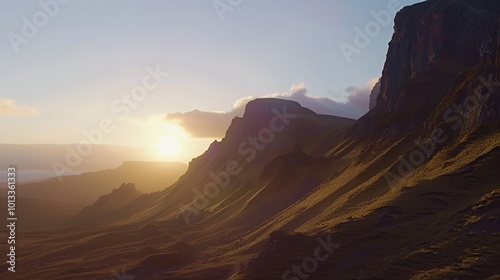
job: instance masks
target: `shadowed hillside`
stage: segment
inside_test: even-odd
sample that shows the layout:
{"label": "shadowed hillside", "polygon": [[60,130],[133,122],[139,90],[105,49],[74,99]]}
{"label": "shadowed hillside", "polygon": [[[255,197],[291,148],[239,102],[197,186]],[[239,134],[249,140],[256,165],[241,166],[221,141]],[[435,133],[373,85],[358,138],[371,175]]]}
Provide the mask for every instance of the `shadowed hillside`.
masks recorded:
{"label": "shadowed hillside", "polygon": [[[23,221],[18,225],[18,230],[30,230],[51,229],[59,227],[74,217],[85,207],[93,203],[102,195],[106,194],[124,182],[133,182],[142,192],[147,193],[160,191],[174,183],[186,171],[186,165],[181,163],[161,162],[124,162],[119,168],[68,176],[64,176],[60,178],[53,178],[36,182],[18,185],[17,190],[19,215],[23,217]],[[0,218],[5,218],[7,213],[1,212]],[[6,197],[1,197],[2,201],[6,201]]]}

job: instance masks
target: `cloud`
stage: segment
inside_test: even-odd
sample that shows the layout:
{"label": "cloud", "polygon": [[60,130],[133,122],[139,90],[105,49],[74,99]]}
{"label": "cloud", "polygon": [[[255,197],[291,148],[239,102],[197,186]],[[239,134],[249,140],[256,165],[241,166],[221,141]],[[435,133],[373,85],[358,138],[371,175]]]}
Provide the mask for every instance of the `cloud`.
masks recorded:
{"label": "cloud", "polygon": [[191,111],[168,114],[166,120],[175,122],[182,126],[186,132],[187,132],[192,136],[198,138],[222,138],[230,124],[232,119],[238,115],[234,110],[230,112],[206,112],[196,109]]}
{"label": "cloud", "polygon": [[17,105],[15,100],[9,99],[0,99],[0,115],[20,116],[23,115],[34,115],[38,113],[38,111],[34,108],[22,106]]}
{"label": "cloud", "polygon": [[316,97],[307,95],[308,91],[304,84],[303,83],[292,86],[289,93],[274,94],[264,97],[270,97],[296,101],[300,103],[304,107],[308,108],[319,114],[325,114],[357,119],[368,111],[370,88],[366,87],[361,88],[353,87],[347,88],[343,96],[347,95],[346,102],[338,102],[326,97]]}
{"label": "cloud", "polygon": [[234,117],[243,115],[246,104],[251,101],[258,98],[276,98],[295,101],[319,114],[333,115],[350,118],[357,119],[366,113],[369,107],[369,96],[374,84],[379,78],[369,80],[365,86],[359,87],[348,87],[342,95],[345,96],[345,102],[338,102],[326,97],[316,97],[308,95],[308,91],[304,83],[293,85],[287,93],[277,93],[259,97],[252,96],[241,98],[235,102],[231,111],[227,112],[208,112],[197,109],[190,111],[167,114],[166,120],[175,122],[182,126],[192,137],[203,138],[222,138]]}

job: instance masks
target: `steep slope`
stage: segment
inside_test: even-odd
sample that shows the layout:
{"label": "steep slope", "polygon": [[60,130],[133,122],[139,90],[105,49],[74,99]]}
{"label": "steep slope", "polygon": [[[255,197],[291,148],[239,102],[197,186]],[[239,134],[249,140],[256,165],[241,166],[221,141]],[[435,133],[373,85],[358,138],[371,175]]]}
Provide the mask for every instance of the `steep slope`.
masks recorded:
{"label": "steep slope", "polygon": [[106,195],[101,196],[95,203],[90,206],[86,207],[75,217],[68,224],[75,224],[82,225],[93,222],[98,224],[100,220],[110,220],[116,210],[126,205],[137,198],[143,194],[136,189],[134,184],[128,183],[129,184],[124,183],[117,189],[113,189],[111,193]]}
{"label": "steep slope", "polygon": [[[243,118],[235,118],[221,142],[214,142],[204,154],[191,162],[188,170],[170,190],[165,193],[156,211],[158,215],[150,215],[152,220],[180,218],[189,224],[192,219],[202,220],[210,216],[223,219],[247,209],[247,201],[275,183],[262,176],[263,167],[275,159],[295,152],[303,153],[324,163],[320,156],[332,146],[340,142],[346,130],[355,121],[345,118],[319,115],[301,106],[297,102],[272,99],[259,99],[248,103]],[[321,178],[306,183],[308,177],[315,177],[314,173],[308,175],[304,172],[297,177],[299,187],[302,187],[302,192],[306,192],[321,182]],[[327,163],[335,168],[343,167],[343,162],[332,160]],[[144,222],[144,215],[137,218]],[[129,217],[128,221],[134,220],[134,217]],[[269,214],[276,213],[270,210]],[[284,203],[280,208],[286,207]],[[320,168],[326,168],[325,164]]]}

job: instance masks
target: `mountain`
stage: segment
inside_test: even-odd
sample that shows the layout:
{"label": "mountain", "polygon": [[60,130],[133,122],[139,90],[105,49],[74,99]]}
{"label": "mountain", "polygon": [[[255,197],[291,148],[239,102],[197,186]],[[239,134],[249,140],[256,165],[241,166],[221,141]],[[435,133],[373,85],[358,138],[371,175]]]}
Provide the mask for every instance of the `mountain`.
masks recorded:
{"label": "mountain", "polygon": [[[95,202],[100,196],[112,191],[114,186],[118,186],[125,181],[135,183],[141,191],[147,193],[160,191],[176,182],[185,171],[187,166],[183,163],[167,162],[140,162],[126,161],[119,168],[60,177],[62,180],[55,178],[24,184],[18,184],[16,194],[21,202],[17,204],[18,211],[24,222],[18,225],[18,230],[39,230],[59,228],[79,213],[85,207]],[[6,218],[7,212],[1,212],[0,218]],[[1,200],[6,202],[6,197],[2,196]]]}
{"label": "mountain", "polygon": [[[498,239],[500,232],[498,175],[495,170],[500,162],[500,97],[497,92],[500,85],[500,1],[428,1],[402,9],[396,16],[394,35],[389,47],[376,107],[356,123],[343,143],[333,149],[332,156],[352,155],[352,160],[345,173],[325,183],[322,193],[312,195],[280,214],[280,220],[287,224],[295,224],[286,233],[267,239],[263,251],[232,279],[303,279],[311,274],[316,279],[440,279],[498,279],[500,272],[496,264],[500,262]],[[319,244],[324,244],[320,240],[331,240],[337,245],[326,248],[326,260],[310,259]],[[301,218],[288,218],[305,207],[314,210],[312,215],[303,214]],[[318,208],[317,199],[329,205]]]}
{"label": "mountain", "polygon": [[[113,189],[111,193],[101,196],[95,203],[90,206],[86,207],[75,217],[70,221],[70,224],[79,224],[79,225],[95,221],[98,216],[101,220],[103,216],[111,216],[114,210],[118,209],[125,206],[128,203],[134,200],[144,194],[136,189],[134,184],[130,183],[124,183],[117,189]],[[106,218],[107,221],[111,218]]]}
{"label": "mountain", "polygon": [[[19,271],[18,279],[108,279],[115,277],[134,279],[402,279],[498,279],[500,275],[500,226],[500,175],[497,171],[500,163],[500,107],[498,91],[500,79],[500,1],[434,0],[404,8],[396,15],[394,35],[390,43],[375,107],[358,121],[316,114],[295,102],[273,99],[260,99],[248,103],[242,118],[235,118],[222,141],[215,141],[205,153],[191,162],[186,173],[172,186],[157,193],[139,195],[129,186],[122,191],[138,196],[134,199],[116,200],[118,190],[102,198],[88,209],[97,209],[92,218],[60,231],[24,234],[18,251],[20,264],[35,269]],[[118,201],[108,213],[107,201]]]}
{"label": "mountain", "polygon": [[[137,218],[143,222],[147,219],[176,219],[180,217],[188,223],[205,217],[206,212],[214,216],[243,211],[249,215],[254,211],[261,212],[261,200],[266,200],[269,205],[276,209],[268,213],[278,212],[304,195],[328,176],[322,171],[327,168],[341,168],[344,162],[326,158],[322,156],[330,146],[338,144],[344,135],[347,128],[354,124],[354,120],[333,116],[319,115],[295,102],[275,99],[259,99],[248,103],[243,117],[234,119],[224,139],[220,142],[215,141],[204,154],[192,160],[187,171],[174,185],[157,196],[143,196],[117,212],[122,214],[121,220],[133,221],[133,213],[143,213]],[[218,195],[212,199],[194,199],[208,188]],[[112,220],[95,219],[98,223],[115,222],[121,218],[114,215]],[[145,210],[144,204],[149,209],[147,214],[140,212]]]}
{"label": "mountain", "polygon": [[[80,269],[69,268],[63,271],[54,271],[49,268],[37,271],[37,277],[63,277],[102,279],[110,278],[98,268],[98,263],[113,264],[115,270],[121,270],[121,258],[114,254],[119,252],[128,259],[135,255],[136,262],[129,264],[145,273],[155,273],[159,267],[181,267],[198,261],[201,253],[197,250],[193,252],[188,248],[205,247],[219,239],[220,235],[204,234],[199,231],[200,227],[218,227],[213,233],[230,229],[226,234],[234,230],[234,235],[241,235],[262,223],[303,197],[331,175],[329,171],[341,169],[347,162],[322,156],[332,147],[340,143],[346,131],[356,121],[339,117],[319,115],[295,102],[273,99],[260,99],[248,103],[243,117],[234,119],[222,141],[213,143],[205,153],[191,162],[187,171],[174,185],[158,193],[141,195],[132,200],[116,199],[119,190],[104,196],[70,222],[71,228],[60,235],[56,234],[49,239],[29,243],[30,248],[21,246],[19,255],[40,250],[52,264],[64,262],[76,255],[91,254],[97,250],[101,251],[100,257],[79,262]],[[193,200],[199,192],[204,192],[208,185],[211,191],[219,193],[207,202],[202,198]],[[211,272],[202,274],[210,275],[227,274],[226,268],[208,268]],[[22,261],[29,265],[37,260],[40,255],[32,253]],[[183,244],[173,252],[165,251],[167,244]],[[109,201],[118,201],[111,210],[105,208]],[[144,249],[137,254],[137,247],[131,248],[129,241]],[[185,208],[196,209],[187,213]],[[129,188],[127,192],[138,194]],[[199,245],[199,241],[207,245]],[[44,249],[54,246],[51,250]],[[209,261],[203,267],[213,262]],[[193,238],[186,238],[192,234]]]}
{"label": "mountain", "polygon": [[162,190],[176,182],[181,175],[186,171],[186,165],[182,163],[170,162],[145,162],[125,161],[122,165],[115,169],[110,169],[93,172],[87,172],[80,175],[76,175],[64,176],[60,178],[55,177],[50,179],[20,185],[19,195],[25,197],[71,202],[86,205],[93,203],[100,196],[112,191],[114,187],[119,185],[124,182],[132,182],[143,192],[153,192]]}

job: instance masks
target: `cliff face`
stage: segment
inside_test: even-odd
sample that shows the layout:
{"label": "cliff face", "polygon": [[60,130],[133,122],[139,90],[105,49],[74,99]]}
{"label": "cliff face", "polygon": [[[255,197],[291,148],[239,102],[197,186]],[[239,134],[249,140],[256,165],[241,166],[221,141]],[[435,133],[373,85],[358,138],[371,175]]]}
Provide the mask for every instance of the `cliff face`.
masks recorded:
{"label": "cliff face", "polygon": [[404,8],[396,15],[394,33],[390,43],[380,83],[380,92],[377,98],[377,108],[366,116],[361,118],[355,130],[357,134],[365,136],[369,134],[374,138],[399,136],[419,129],[441,101],[453,87],[453,82],[459,73],[479,63],[485,44],[491,37],[491,33],[497,26],[497,21],[500,16],[500,2],[492,0],[477,1],[465,0],[435,0],[428,1]]}
{"label": "cliff face", "polygon": [[478,48],[480,52],[479,63],[457,75],[451,86],[449,93],[441,100],[433,112],[424,126],[424,130],[423,135],[429,135],[435,127],[447,128],[448,133],[457,136],[473,132],[481,128],[488,130],[498,128],[498,123],[500,119],[500,76],[500,20],[498,20],[496,28],[492,31],[484,42]]}
{"label": "cliff face", "polygon": [[481,80],[480,83],[485,87],[491,86],[487,89],[490,93],[484,105],[484,109],[478,116],[478,123],[484,123],[494,121],[498,121],[500,118],[500,93],[499,95],[500,87],[500,18],[497,22],[497,27],[493,32],[491,37],[485,45],[483,55],[484,55],[484,59],[478,70],[478,74],[488,81],[485,85]]}
{"label": "cliff face", "polygon": [[377,98],[380,92],[380,83],[381,81],[380,78],[374,86],[370,94],[369,106],[369,110],[371,110],[375,108],[376,104]]}
{"label": "cliff face", "polygon": [[390,43],[381,83],[382,93],[378,101],[390,112],[400,109],[397,105],[396,93],[404,83],[416,77],[430,67],[436,67],[439,72],[455,74],[477,63],[479,58],[479,52],[478,48],[489,36],[491,31],[496,27],[497,21],[500,16],[500,3],[495,1],[435,0],[425,2],[404,8],[396,15],[394,35]]}

